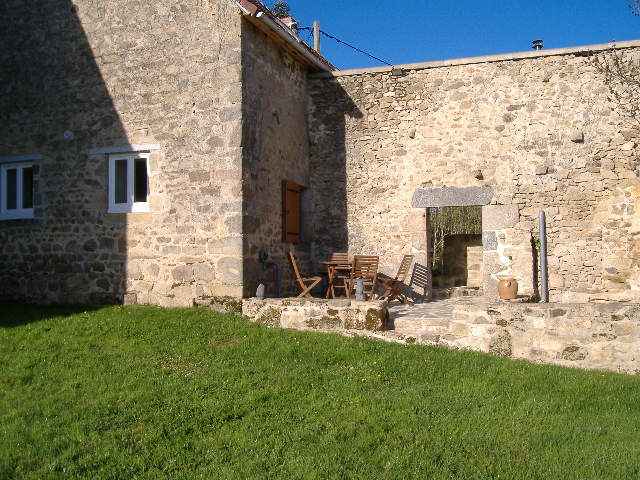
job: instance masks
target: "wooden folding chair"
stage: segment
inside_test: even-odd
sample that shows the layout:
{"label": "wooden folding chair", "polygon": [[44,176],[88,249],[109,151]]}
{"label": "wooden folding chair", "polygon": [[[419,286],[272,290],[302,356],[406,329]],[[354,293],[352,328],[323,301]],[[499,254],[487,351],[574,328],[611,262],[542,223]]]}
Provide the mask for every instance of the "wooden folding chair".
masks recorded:
{"label": "wooden folding chair", "polygon": [[[428,288],[430,288],[431,270],[427,267],[418,263],[414,263],[411,279],[408,286],[411,288],[418,287],[423,288],[423,293],[422,300],[424,300],[427,295]],[[415,295],[412,295],[412,296],[415,301]]]}
{"label": "wooden folding chair", "polygon": [[354,257],[353,268],[351,271],[349,283],[350,291],[354,291],[355,289],[357,280],[363,280],[364,288],[364,293],[371,298],[375,295],[377,284],[377,276],[379,260],[379,256],[372,256],[356,255]]}
{"label": "wooden folding chair", "polygon": [[[331,298],[335,298],[335,289],[343,289],[346,297],[350,296],[348,292],[349,286],[350,272],[352,267],[350,262],[348,253],[339,253],[335,252],[330,254],[329,258],[330,266],[329,264],[330,280],[329,292],[327,291],[327,298],[329,298],[329,294],[330,292]],[[339,283],[335,283],[337,279]]]}
{"label": "wooden folding chair", "polygon": [[401,290],[403,286],[414,258],[414,255],[404,255],[396,275],[394,279],[388,278],[379,278],[380,284],[386,290],[379,299],[390,301],[397,299],[406,304],[408,300],[409,300]]}
{"label": "wooden folding chair", "polygon": [[296,280],[300,287],[302,291],[297,297],[311,297],[310,290],[314,288],[321,280],[322,278],[318,276],[310,277],[302,277],[298,269],[294,254],[292,252],[288,252],[289,258],[296,277]]}

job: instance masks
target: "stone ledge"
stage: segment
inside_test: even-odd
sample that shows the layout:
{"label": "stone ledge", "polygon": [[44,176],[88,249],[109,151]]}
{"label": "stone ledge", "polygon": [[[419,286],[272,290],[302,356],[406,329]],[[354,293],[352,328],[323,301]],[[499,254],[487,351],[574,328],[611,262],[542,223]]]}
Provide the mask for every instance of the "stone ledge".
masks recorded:
{"label": "stone ledge", "polygon": [[250,298],[242,301],[242,314],[251,321],[273,327],[291,328],[302,330],[312,330],[344,332],[349,330],[382,331],[386,329],[388,321],[387,303],[382,301],[328,300],[313,298],[303,298],[265,299]]}

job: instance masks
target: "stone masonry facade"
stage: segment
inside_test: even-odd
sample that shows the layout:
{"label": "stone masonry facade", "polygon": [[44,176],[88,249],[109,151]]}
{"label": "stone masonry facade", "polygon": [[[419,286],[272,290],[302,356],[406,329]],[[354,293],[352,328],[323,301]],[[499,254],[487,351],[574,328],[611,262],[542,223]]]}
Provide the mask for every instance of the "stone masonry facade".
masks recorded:
{"label": "stone masonry facade", "polygon": [[[301,242],[294,245],[282,241],[282,181],[293,182],[306,188],[310,188],[307,116],[307,69],[284,53],[263,33],[247,22],[243,24],[242,46],[243,62],[243,222],[242,229],[244,241],[243,292],[245,297],[254,296],[259,282],[268,287],[268,296],[275,296],[272,269],[258,262],[258,254],[262,251],[268,255],[268,261],[275,261],[281,270],[281,285],[283,293],[293,293],[296,288],[293,281],[294,275],[287,257],[287,251],[293,249],[301,269],[308,269],[309,249],[308,231],[303,229]],[[308,212],[303,212],[303,221],[308,216]]]}
{"label": "stone masonry facade", "polygon": [[[167,306],[182,306],[249,294],[265,274],[256,264],[257,250],[264,249],[286,268],[280,229],[280,181],[285,179],[308,186],[307,164],[306,91],[307,68],[243,18],[237,6],[226,0],[135,2],[123,0],[51,0],[35,3],[9,0],[0,22],[2,81],[0,88],[0,164],[35,154],[35,219],[0,220],[0,299],[52,303],[146,303]],[[149,212],[115,213],[108,212],[109,154],[125,152],[149,153]]]}
{"label": "stone masonry facade", "polygon": [[[514,275],[519,281],[521,294],[535,295],[532,239],[538,236],[538,211],[543,208],[547,217],[550,298],[554,301],[638,301],[640,292],[640,184],[639,180],[640,130],[635,120],[620,114],[620,108],[608,99],[608,89],[589,59],[604,54],[601,48],[560,52],[529,53],[419,65],[331,73],[314,75],[311,83],[310,144],[315,234],[312,250],[319,258],[334,248],[347,248],[353,253],[380,255],[383,272],[393,274],[403,254],[415,254],[418,262],[424,263],[426,246],[425,208],[412,208],[412,198],[418,191],[424,197],[456,187],[464,191],[474,188],[491,193],[476,203],[483,206],[483,262],[485,294],[495,295],[498,275]],[[332,203],[337,191],[345,200],[335,208],[321,208]],[[640,54],[637,42],[625,54],[636,59]],[[346,224],[335,224],[335,210],[345,214]]]}

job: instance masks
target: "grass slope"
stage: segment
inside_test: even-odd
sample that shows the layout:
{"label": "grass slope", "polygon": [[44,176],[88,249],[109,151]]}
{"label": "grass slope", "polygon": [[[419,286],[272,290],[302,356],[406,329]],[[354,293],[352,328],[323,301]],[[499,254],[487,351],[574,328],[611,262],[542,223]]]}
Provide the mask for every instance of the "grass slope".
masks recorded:
{"label": "grass slope", "polygon": [[203,309],[162,309],[151,307],[110,307],[86,312],[75,308],[0,306],[0,478],[229,478],[400,478],[611,479],[637,478],[640,474],[640,378],[538,365],[434,347],[403,346],[322,334],[263,328],[231,315],[219,315]]}

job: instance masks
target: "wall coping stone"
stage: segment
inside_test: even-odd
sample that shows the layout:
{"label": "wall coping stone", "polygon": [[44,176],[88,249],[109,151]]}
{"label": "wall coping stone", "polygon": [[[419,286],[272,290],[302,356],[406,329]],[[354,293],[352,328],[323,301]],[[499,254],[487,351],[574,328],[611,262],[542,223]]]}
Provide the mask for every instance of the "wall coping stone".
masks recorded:
{"label": "wall coping stone", "polygon": [[511,53],[436,61],[404,64],[392,66],[366,68],[362,69],[354,69],[330,72],[324,72],[311,74],[309,78],[331,78],[364,74],[389,73],[393,70],[418,70],[463,65],[519,60],[534,58],[564,55],[587,55],[607,50],[622,49],[640,47],[640,40],[625,41],[612,43],[544,50],[519,52]]}

